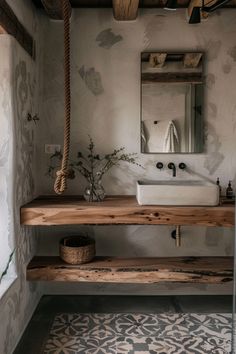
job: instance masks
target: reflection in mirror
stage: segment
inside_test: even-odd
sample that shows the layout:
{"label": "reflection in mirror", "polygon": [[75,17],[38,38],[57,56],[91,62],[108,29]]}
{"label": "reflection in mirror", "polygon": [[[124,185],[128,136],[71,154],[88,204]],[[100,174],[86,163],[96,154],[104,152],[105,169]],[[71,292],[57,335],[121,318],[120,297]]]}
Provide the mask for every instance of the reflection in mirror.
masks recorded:
{"label": "reflection in mirror", "polygon": [[141,153],[198,153],[203,152],[203,53],[179,53],[143,52],[141,56]]}

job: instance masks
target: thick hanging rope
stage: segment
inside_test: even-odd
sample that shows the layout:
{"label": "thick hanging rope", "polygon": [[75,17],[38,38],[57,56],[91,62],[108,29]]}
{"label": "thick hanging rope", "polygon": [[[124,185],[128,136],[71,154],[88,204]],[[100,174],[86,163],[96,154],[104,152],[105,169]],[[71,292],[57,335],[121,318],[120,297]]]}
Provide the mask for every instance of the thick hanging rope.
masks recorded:
{"label": "thick hanging rope", "polygon": [[70,174],[68,167],[69,152],[70,146],[70,127],[71,105],[71,100],[70,77],[70,15],[69,4],[68,0],[61,0],[62,2],[63,15],[64,25],[64,64],[65,86],[65,112],[64,135],[64,139],[63,154],[61,166],[61,169],[57,171],[56,176],[55,184],[54,185],[54,189],[57,194],[62,194],[67,187],[67,179]]}

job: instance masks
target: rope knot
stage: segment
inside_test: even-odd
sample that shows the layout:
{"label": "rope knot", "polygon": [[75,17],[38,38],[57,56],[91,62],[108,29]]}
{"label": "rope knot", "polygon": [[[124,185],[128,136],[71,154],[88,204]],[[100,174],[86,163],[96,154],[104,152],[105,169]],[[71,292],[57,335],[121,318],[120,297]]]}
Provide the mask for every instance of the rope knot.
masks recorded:
{"label": "rope knot", "polygon": [[73,169],[60,169],[62,170],[58,170],[56,173],[56,176],[60,178],[64,177],[65,178],[70,179],[74,179],[75,177],[75,173]]}
{"label": "rope knot", "polygon": [[75,176],[74,170],[72,169],[61,169],[56,172],[56,180],[54,185],[54,189],[57,194],[62,194],[65,190],[67,187],[67,179],[73,179]]}
{"label": "rope knot", "polygon": [[67,170],[64,170],[62,169],[56,172],[56,180],[54,185],[54,189],[57,194],[62,194],[65,190],[67,186]]}
{"label": "rope knot", "polygon": [[69,176],[69,171],[67,170],[61,170],[63,169],[59,170],[56,172],[57,179],[58,178],[62,179],[63,177],[66,178]]}

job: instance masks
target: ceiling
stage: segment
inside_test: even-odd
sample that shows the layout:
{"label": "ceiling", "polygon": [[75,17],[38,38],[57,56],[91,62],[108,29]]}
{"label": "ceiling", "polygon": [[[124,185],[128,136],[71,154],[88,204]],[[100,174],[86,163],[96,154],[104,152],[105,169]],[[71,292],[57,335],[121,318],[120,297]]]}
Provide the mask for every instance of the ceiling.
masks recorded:
{"label": "ceiling", "polygon": [[[112,8],[112,0],[70,0],[71,6],[74,8]],[[166,0],[140,0],[139,3],[139,7],[142,8],[161,8],[165,6],[166,2]],[[178,7],[188,7],[190,0],[178,0]],[[236,0],[233,0],[229,2],[224,6],[225,8],[230,7],[236,7]],[[36,6],[37,7],[41,8],[43,7],[41,1],[42,0],[32,0],[32,1]],[[209,1],[204,1],[207,2]]]}
{"label": "ceiling", "polygon": [[[206,19],[209,17],[209,13],[213,12],[221,7],[236,7],[236,0],[184,0],[88,0],[65,0],[64,4],[71,15],[72,8],[113,8],[113,15],[116,21],[130,21],[135,20],[138,16],[138,8],[163,8],[165,7],[171,10],[179,8],[187,8],[187,16],[189,24],[200,24],[202,19]],[[32,0],[36,6],[43,7],[50,18],[56,20],[63,20],[64,13],[63,12],[63,8],[61,0]]]}

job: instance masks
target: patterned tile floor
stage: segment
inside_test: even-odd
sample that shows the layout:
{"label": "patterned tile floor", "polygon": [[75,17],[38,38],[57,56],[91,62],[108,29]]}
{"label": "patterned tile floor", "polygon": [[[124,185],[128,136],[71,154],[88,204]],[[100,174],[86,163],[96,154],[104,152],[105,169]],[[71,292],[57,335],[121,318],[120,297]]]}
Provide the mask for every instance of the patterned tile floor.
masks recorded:
{"label": "patterned tile floor", "polygon": [[154,314],[109,314],[95,313],[91,314],[73,313],[61,313],[55,316],[50,333],[44,348],[44,354],[209,354],[229,354],[231,350],[232,318],[231,314],[199,314],[195,313],[187,314],[176,313]]}

